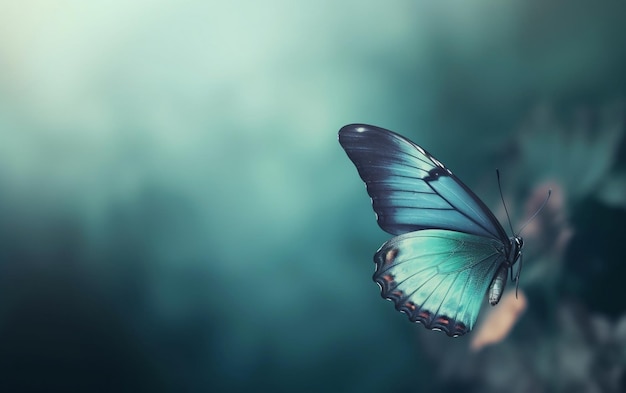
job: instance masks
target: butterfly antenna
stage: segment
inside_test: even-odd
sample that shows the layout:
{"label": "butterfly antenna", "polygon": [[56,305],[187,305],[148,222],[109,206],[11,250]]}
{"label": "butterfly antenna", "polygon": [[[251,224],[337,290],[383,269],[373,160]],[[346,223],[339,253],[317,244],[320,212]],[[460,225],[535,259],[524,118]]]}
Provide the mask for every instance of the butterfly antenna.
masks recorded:
{"label": "butterfly antenna", "polygon": [[501,187],[500,174],[499,170],[497,169],[496,169],[498,185],[501,198],[507,217],[511,231],[511,233],[515,233],[512,226],[508,210],[504,200]]}
{"label": "butterfly antenna", "polygon": [[551,189],[548,189],[548,194],[542,204],[526,223],[522,226],[518,233],[518,234],[522,234],[521,233],[526,226],[538,215],[545,206],[547,203],[551,195]]}

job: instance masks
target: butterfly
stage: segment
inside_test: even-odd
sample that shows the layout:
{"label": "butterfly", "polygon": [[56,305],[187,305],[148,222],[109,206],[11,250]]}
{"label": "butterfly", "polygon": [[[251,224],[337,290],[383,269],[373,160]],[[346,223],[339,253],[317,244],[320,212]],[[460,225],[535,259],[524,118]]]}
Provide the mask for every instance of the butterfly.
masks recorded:
{"label": "butterfly", "polygon": [[339,141],[365,183],[380,227],[385,231],[396,236],[384,243],[373,256],[376,268],[373,278],[381,290],[381,296],[393,302],[397,310],[406,314],[411,321],[422,323],[427,329],[442,330],[449,336],[461,336],[473,329],[486,293],[492,306],[497,304],[501,297],[510,271],[512,281],[520,282],[521,261],[513,278],[513,267],[521,256],[523,240],[519,235],[508,237],[501,224],[483,202],[442,163],[421,147],[400,135],[376,126],[361,124],[343,126],[339,132]]}

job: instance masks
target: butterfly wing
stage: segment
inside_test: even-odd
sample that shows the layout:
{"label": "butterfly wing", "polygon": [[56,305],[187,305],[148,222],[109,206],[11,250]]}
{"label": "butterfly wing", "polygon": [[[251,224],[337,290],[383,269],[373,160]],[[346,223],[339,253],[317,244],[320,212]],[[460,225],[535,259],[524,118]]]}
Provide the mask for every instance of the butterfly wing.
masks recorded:
{"label": "butterfly wing", "polygon": [[428,329],[440,329],[450,336],[462,335],[470,331],[474,325],[486,292],[496,271],[504,259],[502,243],[498,240],[476,235],[446,230],[429,229],[409,233],[395,237],[383,244],[374,257],[376,268],[373,278],[381,288],[381,295],[385,298],[393,301],[397,310],[406,313],[411,321],[423,323]]}
{"label": "butterfly wing", "polygon": [[432,228],[453,230],[497,239],[506,244],[508,240],[506,233],[493,214],[477,196],[436,159],[426,151],[402,136],[385,129],[369,125],[353,124],[343,127],[339,132],[339,142],[355,165],[366,186],[376,213],[379,226],[387,232],[397,235],[413,231]]}

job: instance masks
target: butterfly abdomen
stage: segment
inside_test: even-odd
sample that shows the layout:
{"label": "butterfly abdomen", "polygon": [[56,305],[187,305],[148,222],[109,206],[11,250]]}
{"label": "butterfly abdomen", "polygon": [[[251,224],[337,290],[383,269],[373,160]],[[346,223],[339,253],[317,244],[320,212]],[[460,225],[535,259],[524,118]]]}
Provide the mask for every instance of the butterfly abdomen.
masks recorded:
{"label": "butterfly abdomen", "polygon": [[499,301],[503,293],[507,280],[507,276],[509,267],[506,263],[502,263],[499,268],[494,277],[490,285],[489,290],[489,301],[492,306],[496,305]]}

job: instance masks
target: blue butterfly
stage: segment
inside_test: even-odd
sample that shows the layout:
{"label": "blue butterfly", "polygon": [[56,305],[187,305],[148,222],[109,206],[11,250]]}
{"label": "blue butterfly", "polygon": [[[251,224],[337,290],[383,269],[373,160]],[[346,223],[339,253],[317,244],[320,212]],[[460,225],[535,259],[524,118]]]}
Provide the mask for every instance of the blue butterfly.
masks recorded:
{"label": "blue butterfly", "polygon": [[350,124],[339,130],[339,142],[355,165],[370,195],[379,226],[387,232],[397,236],[384,243],[373,257],[377,268],[372,278],[380,286],[382,297],[392,301],[398,311],[406,313],[411,321],[423,323],[427,329],[442,330],[449,336],[463,335],[473,329],[486,292],[491,306],[498,303],[505,287],[509,270],[513,281],[518,281],[521,268],[521,261],[514,278],[512,269],[521,255],[523,241],[520,236],[509,237],[494,215],[479,198],[448,169],[424,149],[394,132],[374,126],[362,124]]}

